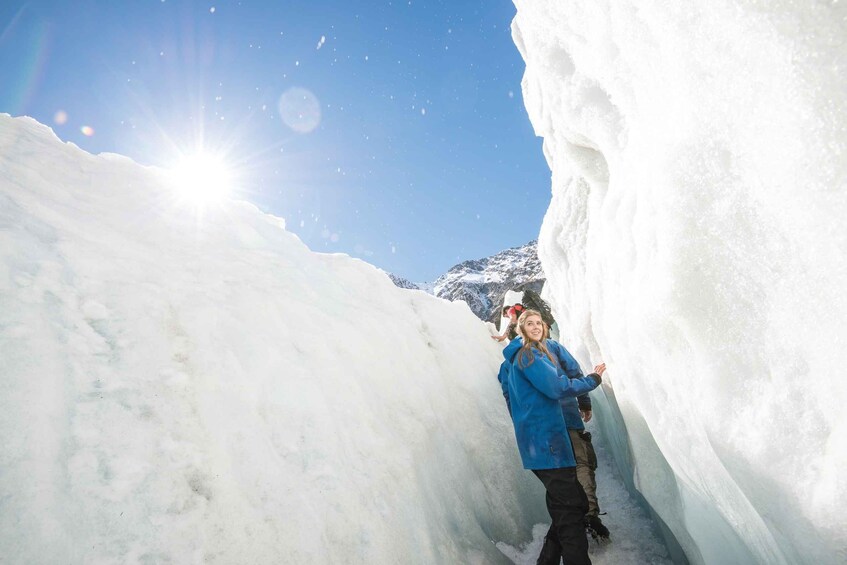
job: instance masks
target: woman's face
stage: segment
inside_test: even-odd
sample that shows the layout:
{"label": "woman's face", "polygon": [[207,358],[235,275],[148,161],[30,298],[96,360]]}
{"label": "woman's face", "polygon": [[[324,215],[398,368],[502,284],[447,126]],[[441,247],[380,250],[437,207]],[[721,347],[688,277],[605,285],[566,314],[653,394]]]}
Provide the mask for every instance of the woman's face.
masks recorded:
{"label": "woman's face", "polygon": [[523,331],[528,338],[532,341],[540,341],[543,335],[544,329],[543,322],[540,316],[532,314],[526,318],[523,324]]}

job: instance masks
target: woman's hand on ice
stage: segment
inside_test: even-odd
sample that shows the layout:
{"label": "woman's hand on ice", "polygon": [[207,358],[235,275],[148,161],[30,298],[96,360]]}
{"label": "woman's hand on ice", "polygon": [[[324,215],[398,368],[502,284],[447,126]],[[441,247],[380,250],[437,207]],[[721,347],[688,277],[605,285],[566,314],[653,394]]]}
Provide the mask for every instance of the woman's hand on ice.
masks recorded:
{"label": "woman's hand on ice", "polygon": [[594,367],[594,372],[602,377],[602,376],[606,369],[606,363],[602,363]]}

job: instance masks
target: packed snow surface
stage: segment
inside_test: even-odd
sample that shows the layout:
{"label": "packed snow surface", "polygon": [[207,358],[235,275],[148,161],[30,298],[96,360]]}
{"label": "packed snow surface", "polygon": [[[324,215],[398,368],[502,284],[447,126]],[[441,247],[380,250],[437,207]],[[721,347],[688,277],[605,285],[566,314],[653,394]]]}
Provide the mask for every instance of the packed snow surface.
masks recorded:
{"label": "packed snow surface", "polygon": [[513,36],[527,64],[523,87],[526,106],[553,172],[552,201],[540,234],[539,253],[548,279],[545,296],[552,303],[564,344],[585,344],[576,354],[584,366],[599,359],[607,363],[616,394],[597,401],[599,425],[607,426],[617,460],[630,467],[630,480],[662,518],[693,563],[837,564],[847,562],[847,345],[847,197],[847,2],[740,1],[682,2],[517,0]]}

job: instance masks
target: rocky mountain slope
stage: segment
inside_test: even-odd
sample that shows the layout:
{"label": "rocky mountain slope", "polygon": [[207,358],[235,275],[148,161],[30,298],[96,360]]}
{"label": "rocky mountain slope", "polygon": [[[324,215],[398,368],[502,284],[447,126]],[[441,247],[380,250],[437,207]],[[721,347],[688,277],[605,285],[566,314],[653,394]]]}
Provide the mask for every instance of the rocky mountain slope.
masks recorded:
{"label": "rocky mountain slope", "polygon": [[486,258],[465,261],[456,265],[431,283],[414,283],[394,275],[389,275],[394,283],[401,288],[417,288],[451,301],[462,300],[466,302],[476,316],[483,320],[490,321],[499,320],[499,307],[507,290],[532,290],[540,292],[545,280],[537,254],[537,241],[532,241],[522,246],[508,249]]}

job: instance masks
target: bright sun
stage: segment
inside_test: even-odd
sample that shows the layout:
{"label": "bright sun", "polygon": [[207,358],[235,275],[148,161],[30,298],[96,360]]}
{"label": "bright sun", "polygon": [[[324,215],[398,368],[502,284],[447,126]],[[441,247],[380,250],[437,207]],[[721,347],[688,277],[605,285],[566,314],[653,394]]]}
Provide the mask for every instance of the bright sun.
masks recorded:
{"label": "bright sun", "polygon": [[233,176],[230,169],[221,158],[210,154],[201,152],[193,155],[183,157],[171,170],[171,174],[176,190],[183,199],[197,205],[206,205],[220,203],[232,191]]}

